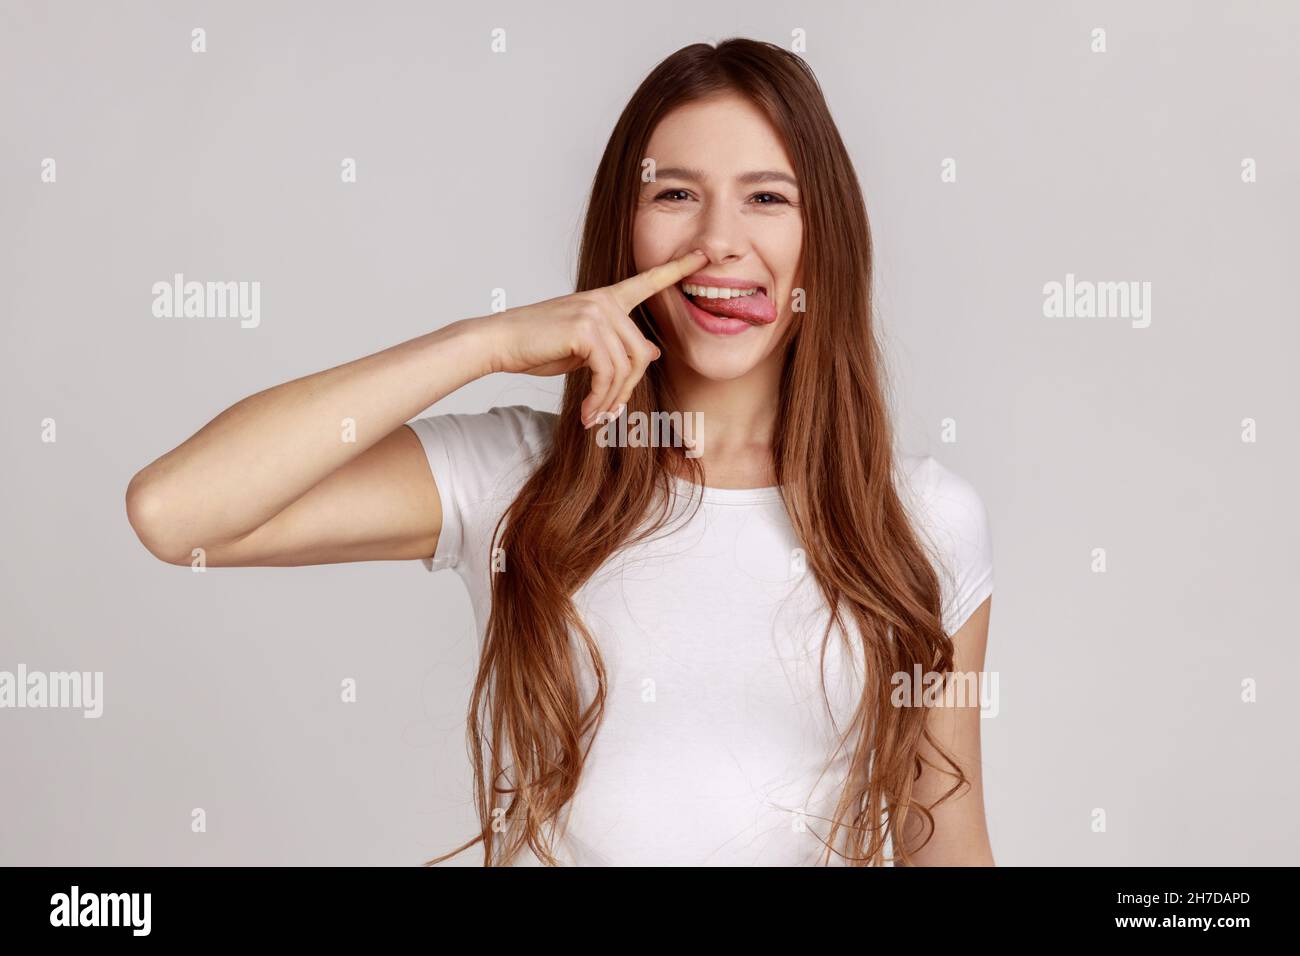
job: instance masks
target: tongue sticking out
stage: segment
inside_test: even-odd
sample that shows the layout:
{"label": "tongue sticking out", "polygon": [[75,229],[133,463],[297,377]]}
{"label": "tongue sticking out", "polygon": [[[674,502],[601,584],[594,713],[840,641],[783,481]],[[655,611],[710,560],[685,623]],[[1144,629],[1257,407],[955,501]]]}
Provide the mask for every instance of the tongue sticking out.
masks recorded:
{"label": "tongue sticking out", "polygon": [[756,324],[768,324],[775,321],[776,317],[775,303],[761,290],[751,295],[725,299],[690,296],[690,301],[702,310],[717,316],[740,319]]}

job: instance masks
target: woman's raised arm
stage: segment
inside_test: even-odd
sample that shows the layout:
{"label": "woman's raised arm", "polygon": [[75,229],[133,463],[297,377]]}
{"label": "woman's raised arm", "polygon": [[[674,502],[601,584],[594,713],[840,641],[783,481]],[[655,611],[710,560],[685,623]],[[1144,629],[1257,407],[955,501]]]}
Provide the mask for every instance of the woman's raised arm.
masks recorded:
{"label": "woman's raised arm", "polygon": [[263,390],[232,405],[187,440],[134,475],[126,493],[127,516],[141,541],[156,557],[173,564],[190,564],[195,549],[201,548],[207,565],[289,565],[422,557],[433,554],[441,524],[440,502],[418,439],[403,423],[451,392],[493,369],[484,323],[470,318],[355,361]]}
{"label": "woman's raised arm", "polygon": [[189,565],[197,548],[209,566],[296,565],[428,557],[435,552],[442,521],[439,493],[418,437],[404,423],[470,381],[496,371],[556,375],[587,365],[592,371],[592,389],[581,410],[590,421],[622,404],[658,352],[627,315],[638,303],[683,279],[708,260],[704,253],[691,253],[606,288],[567,295],[491,315],[461,320],[441,329],[355,361],[267,389],[235,403],[184,442],[134,475],[126,491],[127,517],[143,544],[163,562]]}

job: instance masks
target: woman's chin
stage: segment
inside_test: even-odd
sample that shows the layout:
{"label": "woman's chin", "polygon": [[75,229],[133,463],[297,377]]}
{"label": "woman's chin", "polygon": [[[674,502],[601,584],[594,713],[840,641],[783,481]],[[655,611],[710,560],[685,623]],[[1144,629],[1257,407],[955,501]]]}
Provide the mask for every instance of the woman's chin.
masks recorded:
{"label": "woman's chin", "polygon": [[769,351],[767,335],[754,328],[755,333],[763,334],[763,340],[737,341],[743,336],[714,337],[701,341],[698,335],[687,336],[680,352],[686,365],[696,374],[704,378],[717,381],[725,381],[740,378],[751,372],[763,361]]}

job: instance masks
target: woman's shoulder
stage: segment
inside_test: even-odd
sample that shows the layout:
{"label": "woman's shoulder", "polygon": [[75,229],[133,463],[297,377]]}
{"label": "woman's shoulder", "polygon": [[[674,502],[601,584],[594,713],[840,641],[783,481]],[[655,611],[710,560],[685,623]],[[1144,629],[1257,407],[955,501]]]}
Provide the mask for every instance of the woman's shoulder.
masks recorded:
{"label": "woman's shoulder", "polygon": [[407,423],[422,445],[440,497],[442,518],[437,554],[424,562],[431,570],[484,561],[483,548],[496,521],[543,458],[549,446],[557,416],[525,405],[495,406],[480,412],[447,412],[425,416]]}
{"label": "woman's shoulder", "polygon": [[915,527],[930,550],[940,572],[945,592],[945,629],[952,634],[992,591],[993,579],[992,535],[989,515],[982,496],[973,483],[932,456],[926,455],[900,455],[898,465],[900,491],[913,517]]}
{"label": "woman's shoulder", "polygon": [[982,496],[970,481],[929,454],[904,454],[898,458],[898,469],[904,479],[901,483],[904,491],[936,517],[944,519],[948,523],[968,523],[980,517],[985,517]]}
{"label": "woman's shoulder", "polygon": [[463,456],[459,464],[466,466],[476,465],[490,472],[507,460],[530,459],[542,455],[549,445],[557,416],[525,405],[493,406],[482,412],[448,412],[426,416],[408,423],[427,444],[432,441],[444,446],[455,446]]}

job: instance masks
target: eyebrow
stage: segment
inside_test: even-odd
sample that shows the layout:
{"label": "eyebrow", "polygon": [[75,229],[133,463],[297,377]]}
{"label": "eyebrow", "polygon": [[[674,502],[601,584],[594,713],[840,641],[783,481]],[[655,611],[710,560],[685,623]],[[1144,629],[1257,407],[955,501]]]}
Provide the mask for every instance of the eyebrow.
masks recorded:
{"label": "eyebrow", "polygon": [[[784,182],[798,189],[798,183],[790,174],[777,170],[759,170],[739,174],[735,178],[738,183],[750,185],[776,181]],[[702,182],[708,178],[701,170],[688,167],[664,167],[657,170],[655,174],[656,181],[660,179],[675,179],[698,183]]]}

